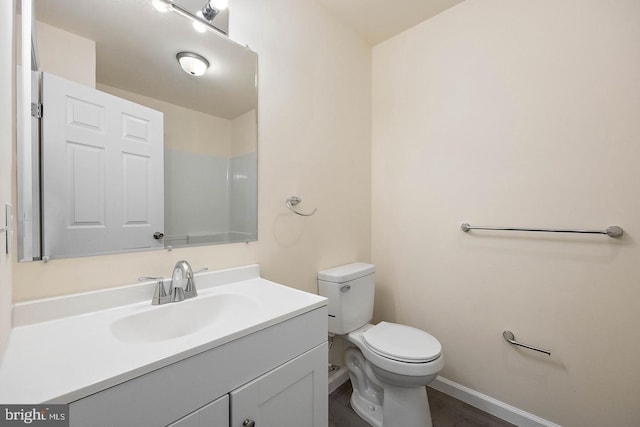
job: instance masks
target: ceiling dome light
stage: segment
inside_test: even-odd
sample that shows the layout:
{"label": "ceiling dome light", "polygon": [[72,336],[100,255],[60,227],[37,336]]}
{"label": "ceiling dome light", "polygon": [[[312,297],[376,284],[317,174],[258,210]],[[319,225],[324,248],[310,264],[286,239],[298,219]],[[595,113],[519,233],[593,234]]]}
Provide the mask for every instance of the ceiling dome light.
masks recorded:
{"label": "ceiling dome light", "polygon": [[176,55],[176,57],[182,68],[185,72],[191,75],[195,76],[199,76],[203,75],[209,66],[209,62],[203,57],[197,54],[190,52],[181,52]]}

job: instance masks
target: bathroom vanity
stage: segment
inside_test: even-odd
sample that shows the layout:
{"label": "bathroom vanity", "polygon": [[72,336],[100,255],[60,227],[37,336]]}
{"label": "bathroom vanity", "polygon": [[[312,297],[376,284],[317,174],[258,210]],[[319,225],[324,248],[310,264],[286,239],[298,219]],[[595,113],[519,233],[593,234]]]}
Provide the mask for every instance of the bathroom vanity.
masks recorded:
{"label": "bathroom vanity", "polygon": [[[196,298],[162,306],[150,306],[152,283],[15,305],[15,325],[0,370],[0,403],[69,403],[71,426],[177,426],[182,427],[209,426],[294,426],[327,427],[327,311],[325,298],[276,284],[259,277],[258,265],[195,275],[199,294]],[[94,307],[91,313],[81,307]]]}

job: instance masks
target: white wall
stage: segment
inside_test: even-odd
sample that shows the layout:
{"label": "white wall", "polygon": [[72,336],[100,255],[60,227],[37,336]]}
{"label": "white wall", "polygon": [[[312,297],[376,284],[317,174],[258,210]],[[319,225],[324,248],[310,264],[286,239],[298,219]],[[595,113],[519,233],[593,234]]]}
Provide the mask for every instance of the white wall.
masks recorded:
{"label": "white wall", "polygon": [[[13,175],[12,152],[14,137],[14,112],[12,104],[14,95],[13,82],[14,75],[13,50],[13,15],[14,1],[8,1],[0,2],[0,91],[3,95],[0,99],[0,220],[4,222],[4,204],[12,204],[12,179]],[[12,274],[12,255],[7,256],[4,249],[5,239],[5,234],[0,232],[0,361],[4,350],[11,326]],[[0,226],[5,224],[1,221]]]}
{"label": "white wall", "polygon": [[229,229],[233,231],[251,235],[257,228],[257,218],[255,214],[257,207],[257,143],[256,139],[257,131],[257,111],[253,109],[233,119],[232,124],[232,157],[229,162],[230,173],[229,178],[230,195],[229,202],[230,224]]}
{"label": "white wall", "polygon": [[[259,242],[210,246],[131,254],[115,255],[14,264],[14,300],[18,301],[133,283],[142,275],[169,275],[176,261],[185,258],[195,267],[223,268],[259,262],[265,277],[300,289],[316,292],[316,271],[338,264],[370,258],[370,202],[371,180],[370,131],[371,79],[370,48],[348,28],[338,22],[313,0],[234,0],[232,19],[233,37],[250,45],[260,55],[259,154]],[[291,194],[304,198],[301,208],[319,208],[318,214],[311,218],[296,217],[286,209],[284,202]]]}
{"label": "white wall", "polygon": [[165,168],[165,226],[164,230],[166,237],[165,243],[172,245],[187,244],[186,240],[180,241],[170,240],[176,238],[185,240],[188,236],[203,235],[209,235],[229,230],[229,192],[228,173],[230,160],[226,157],[219,157],[210,155],[196,154],[184,150],[165,149],[164,156]]}
{"label": "white wall", "polygon": [[229,159],[229,230],[236,232],[243,233],[248,236],[254,235],[257,228],[257,218],[255,214],[257,207],[257,191],[258,187],[257,176],[257,155],[256,151],[241,155]]}
{"label": "white wall", "polygon": [[[376,317],[414,325],[433,333],[443,344],[446,363],[442,376],[564,426],[635,426],[640,424],[640,370],[637,365],[640,348],[640,256],[639,191],[640,175],[640,3],[636,0],[543,0],[469,0],[379,45],[373,49],[373,258],[378,272]],[[458,228],[464,220],[479,225],[597,228],[620,224],[626,232],[622,238],[478,231],[465,234]],[[553,350],[551,357],[512,347],[500,336],[505,328],[513,331],[519,340]]]}

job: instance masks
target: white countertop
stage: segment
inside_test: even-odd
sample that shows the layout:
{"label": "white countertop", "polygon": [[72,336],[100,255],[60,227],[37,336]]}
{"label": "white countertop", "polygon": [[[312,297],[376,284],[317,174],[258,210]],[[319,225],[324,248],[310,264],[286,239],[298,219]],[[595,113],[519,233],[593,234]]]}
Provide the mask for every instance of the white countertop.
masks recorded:
{"label": "white countertop", "polygon": [[[153,310],[161,310],[167,306],[154,306],[150,304],[153,288],[151,283],[26,303],[15,307],[14,324],[19,324],[11,332],[7,347],[0,365],[0,404],[68,403],[209,349],[214,348],[257,331],[326,305],[326,298],[277,284],[259,277],[259,269],[257,265],[233,269],[196,274],[198,297],[169,305],[201,303],[204,299],[221,294],[239,294],[252,300],[251,314],[233,316],[232,321],[218,322],[187,335],[154,342],[124,342],[116,337],[111,329],[113,323],[128,316]],[[108,306],[117,301],[119,305],[85,313],[87,307]],[[137,301],[122,305],[127,298]]]}

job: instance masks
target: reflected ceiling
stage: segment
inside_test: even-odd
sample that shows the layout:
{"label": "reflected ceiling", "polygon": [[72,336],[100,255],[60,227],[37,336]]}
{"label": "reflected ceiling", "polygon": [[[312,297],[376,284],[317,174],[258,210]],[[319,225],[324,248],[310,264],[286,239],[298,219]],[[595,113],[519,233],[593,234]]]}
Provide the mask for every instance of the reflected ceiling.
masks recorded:
{"label": "reflected ceiling", "polygon": [[[232,119],[255,107],[255,57],[247,51],[241,51],[228,43],[215,43],[217,37],[222,37],[214,29],[200,34],[194,30],[189,19],[170,11],[162,13],[154,9],[150,0],[107,1],[103,0],[35,0],[35,8],[38,20],[96,42],[96,82],[127,90],[224,118]],[[210,69],[204,76],[194,77],[182,72],[175,55],[182,51],[192,51],[204,57],[210,62]],[[204,0],[175,0],[179,4],[194,13],[204,5]],[[225,50],[222,57],[232,58],[231,62],[221,60],[221,55],[213,53]],[[247,85],[247,80],[252,81],[253,85]],[[248,70],[238,74],[237,70]],[[254,89],[247,91],[247,86]]]}

